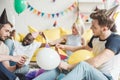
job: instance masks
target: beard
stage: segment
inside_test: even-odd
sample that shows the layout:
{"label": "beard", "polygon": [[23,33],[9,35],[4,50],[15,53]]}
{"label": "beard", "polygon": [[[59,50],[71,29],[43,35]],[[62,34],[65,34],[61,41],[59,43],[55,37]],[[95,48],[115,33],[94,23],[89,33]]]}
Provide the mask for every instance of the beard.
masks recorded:
{"label": "beard", "polygon": [[4,38],[0,37],[0,40],[3,41],[4,41],[9,38],[8,36],[4,36]]}
{"label": "beard", "polygon": [[25,46],[27,45],[22,42],[22,45]]}
{"label": "beard", "polygon": [[0,41],[4,41],[4,40],[0,38]]}
{"label": "beard", "polygon": [[4,41],[6,40],[0,37],[0,41]]}
{"label": "beard", "polygon": [[27,46],[31,44],[23,42],[22,43],[23,46]]}

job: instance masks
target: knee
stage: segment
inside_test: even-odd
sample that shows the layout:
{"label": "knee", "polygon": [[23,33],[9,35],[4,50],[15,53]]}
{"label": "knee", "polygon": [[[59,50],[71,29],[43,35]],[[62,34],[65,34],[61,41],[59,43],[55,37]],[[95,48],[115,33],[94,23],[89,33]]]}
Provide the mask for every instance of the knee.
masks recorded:
{"label": "knee", "polygon": [[6,41],[5,39],[5,43],[8,47],[10,50],[12,48],[14,44],[12,40],[11,39],[7,39]]}
{"label": "knee", "polygon": [[5,39],[5,44],[9,44],[7,45],[13,44],[13,41],[11,39],[7,39],[6,41]]}
{"label": "knee", "polygon": [[78,66],[79,67],[83,68],[87,70],[92,67],[91,66],[91,65],[86,62],[83,61],[79,63]]}
{"label": "knee", "polygon": [[89,64],[86,62],[83,61],[78,64],[84,66],[82,65],[87,66],[89,65]]}

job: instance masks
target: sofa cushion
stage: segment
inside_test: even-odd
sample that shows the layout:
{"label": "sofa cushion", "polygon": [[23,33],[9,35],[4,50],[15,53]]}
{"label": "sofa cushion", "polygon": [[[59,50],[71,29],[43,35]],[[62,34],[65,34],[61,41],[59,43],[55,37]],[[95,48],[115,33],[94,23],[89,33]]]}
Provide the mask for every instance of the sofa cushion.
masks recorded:
{"label": "sofa cushion", "polygon": [[84,38],[86,43],[88,43],[91,38],[93,35],[92,30],[90,29],[87,30],[86,29],[82,36]]}
{"label": "sofa cushion", "polygon": [[21,33],[18,33],[18,34],[20,38],[20,42],[23,40],[26,35]]}

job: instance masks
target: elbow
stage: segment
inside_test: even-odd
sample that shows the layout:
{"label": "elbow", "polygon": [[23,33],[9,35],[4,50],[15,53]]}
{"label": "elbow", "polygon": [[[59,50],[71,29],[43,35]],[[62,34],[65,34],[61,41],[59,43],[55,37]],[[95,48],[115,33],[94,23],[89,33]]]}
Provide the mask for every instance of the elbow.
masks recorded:
{"label": "elbow", "polygon": [[99,67],[98,61],[97,63],[95,59],[94,61],[92,58],[85,61],[95,68]]}
{"label": "elbow", "polygon": [[93,63],[92,65],[93,67],[98,68],[99,66],[97,63]]}

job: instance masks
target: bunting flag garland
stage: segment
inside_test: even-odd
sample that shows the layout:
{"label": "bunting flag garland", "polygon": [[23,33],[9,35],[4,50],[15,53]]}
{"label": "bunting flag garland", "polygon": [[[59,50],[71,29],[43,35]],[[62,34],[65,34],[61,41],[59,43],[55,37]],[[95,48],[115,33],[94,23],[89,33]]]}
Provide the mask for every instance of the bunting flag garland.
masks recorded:
{"label": "bunting flag garland", "polygon": [[[38,16],[42,16],[40,17],[47,16],[49,18],[53,18],[57,17],[62,16],[66,13],[68,13],[70,11],[75,10],[73,9],[77,7],[77,5],[75,1],[71,6],[64,10],[60,12],[52,13],[46,13],[42,11],[40,11],[36,9],[31,5],[28,3],[27,9],[28,7],[29,11],[33,12],[33,14],[36,14]],[[56,0],[54,0],[54,1],[55,1]]]}
{"label": "bunting flag garland", "polygon": [[87,23],[91,22],[91,17],[90,19],[89,15],[86,15],[82,13],[80,13],[80,15],[84,22]]}

